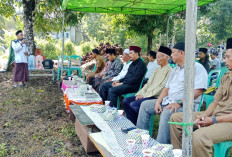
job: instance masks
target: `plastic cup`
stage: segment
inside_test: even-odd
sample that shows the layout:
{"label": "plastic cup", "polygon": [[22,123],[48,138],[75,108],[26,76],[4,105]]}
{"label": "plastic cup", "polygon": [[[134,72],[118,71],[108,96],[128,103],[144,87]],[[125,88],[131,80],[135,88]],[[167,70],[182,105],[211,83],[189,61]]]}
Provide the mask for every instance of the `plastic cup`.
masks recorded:
{"label": "plastic cup", "polygon": [[133,139],[129,139],[127,140],[126,140],[128,152],[128,154],[133,154],[135,149],[135,142],[137,142]]}
{"label": "plastic cup", "polygon": [[118,110],[118,118],[121,119],[123,115],[124,110],[123,112],[123,110]]}
{"label": "plastic cup", "polygon": [[142,151],[143,155],[143,157],[152,157],[153,153],[153,150],[149,149],[146,149]]}
{"label": "plastic cup", "polygon": [[92,91],[92,86],[90,85],[88,85],[88,90],[91,91]]}
{"label": "plastic cup", "polygon": [[173,153],[174,157],[182,157],[182,150],[180,149],[173,149]]}
{"label": "plastic cup", "polygon": [[68,77],[69,81],[71,81],[71,77]]}
{"label": "plastic cup", "polygon": [[105,101],[105,105],[106,109],[108,109],[110,104],[110,101]]}
{"label": "plastic cup", "polygon": [[142,144],[143,148],[148,148],[149,147],[149,143],[150,135],[148,134],[143,134],[142,136],[141,134]]}

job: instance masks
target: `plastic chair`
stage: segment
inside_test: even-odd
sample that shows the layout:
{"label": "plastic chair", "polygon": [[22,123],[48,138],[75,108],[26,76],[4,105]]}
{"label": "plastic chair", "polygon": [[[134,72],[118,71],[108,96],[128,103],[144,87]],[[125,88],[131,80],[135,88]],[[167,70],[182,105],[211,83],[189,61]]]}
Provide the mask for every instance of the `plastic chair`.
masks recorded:
{"label": "plastic chair", "polygon": [[[211,84],[211,76],[216,73],[217,73],[217,83],[219,79],[219,83],[220,81],[220,76],[222,71],[219,69],[214,69],[216,70],[212,70],[209,72],[208,79],[207,87],[209,87]],[[213,95],[207,95],[203,93],[204,100],[206,103],[206,107],[207,109],[209,105],[213,100]]]}
{"label": "plastic chair", "polygon": [[[77,71],[79,75],[80,78],[81,76],[81,57],[76,55],[72,55],[71,57],[70,55],[70,72],[72,75],[72,71],[78,70]],[[73,61],[75,64],[76,65],[73,65]]]}
{"label": "plastic chair", "polygon": [[219,69],[222,71],[221,72],[218,78],[217,77],[216,87],[218,88],[220,85],[221,78],[223,77],[225,73],[229,71],[227,68],[228,67],[223,67]]}
{"label": "plastic chair", "polygon": [[151,115],[151,117],[149,123],[149,134],[152,138],[153,133],[154,121],[154,116],[156,115]]}
{"label": "plastic chair", "polygon": [[224,67],[225,66],[225,62],[223,62],[225,61],[221,62],[221,67]]}
{"label": "plastic chair", "polygon": [[172,68],[176,67],[176,64],[169,64]]}
{"label": "plastic chair", "polygon": [[[68,65],[67,66],[63,66],[63,71],[67,71],[69,77],[71,75],[70,68],[70,57],[68,56],[64,56],[63,61],[65,61],[63,62],[68,61]],[[61,79],[60,78],[61,67],[62,69],[61,65],[62,66],[60,62],[62,61],[61,56],[59,56],[58,59],[58,65],[57,80]]]}
{"label": "plastic chair", "polygon": [[[219,69],[220,73],[217,78],[216,84],[216,88],[217,88],[221,85],[220,84],[221,79],[227,71],[229,71],[226,67],[222,67],[224,68],[221,68],[214,71],[218,71]],[[207,109],[208,107],[214,100],[214,96],[212,95],[206,95],[205,93],[205,97],[206,107]],[[209,76],[210,78],[210,73]]]}
{"label": "plastic chair", "polygon": [[97,65],[96,63],[92,72],[94,73],[96,71]]}
{"label": "plastic chair", "polygon": [[230,151],[229,151],[232,146],[232,141],[226,141],[224,142],[223,142],[216,144],[213,145],[214,149],[214,157],[229,157]]}

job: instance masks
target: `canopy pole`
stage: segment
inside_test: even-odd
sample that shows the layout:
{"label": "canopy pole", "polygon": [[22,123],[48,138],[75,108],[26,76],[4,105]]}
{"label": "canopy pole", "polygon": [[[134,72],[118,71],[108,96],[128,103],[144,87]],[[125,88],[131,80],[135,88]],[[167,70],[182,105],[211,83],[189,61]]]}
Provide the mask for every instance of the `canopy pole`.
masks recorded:
{"label": "canopy pole", "polygon": [[61,56],[62,60],[62,62],[61,66],[62,64],[61,69],[61,76],[63,76],[63,69],[64,55],[64,28],[65,30],[64,26],[65,28],[64,24],[65,16],[65,11],[63,11],[63,16],[62,29],[62,58]]}
{"label": "canopy pole", "polygon": [[[186,123],[192,123],[193,121],[193,115],[194,95],[194,88],[195,62],[195,58],[196,40],[196,36],[197,16],[197,5],[198,1],[196,0],[186,0],[186,14],[185,35],[185,59],[184,70],[185,68],[184,75],[184,89],[183,116],[183,122]],[[190,157],[192,156],[192,138],[193,126],[187,126],[188,132],[189,130],[190,135],[188,136],[185,130],[186,129],[183,129],[182,140],[182,146],[183,156]]]}
{"label": "canopy pole", "polygon": [[170,20],[170,16],[168,16],[167,25],[167,29],[166,33],[167,39],[166,37],[167,47],[168,47],[169,42],[168,37],[169,39],[169,26]]}

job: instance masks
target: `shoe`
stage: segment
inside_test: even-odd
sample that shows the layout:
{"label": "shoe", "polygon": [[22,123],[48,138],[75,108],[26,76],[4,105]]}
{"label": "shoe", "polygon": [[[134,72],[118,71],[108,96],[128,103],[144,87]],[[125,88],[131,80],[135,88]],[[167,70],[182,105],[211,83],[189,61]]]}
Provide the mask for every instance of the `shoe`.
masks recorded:
{"label": "shoe", "polygon": [[14,84],[13,87],[15,88],[19,87],[19,84]]}

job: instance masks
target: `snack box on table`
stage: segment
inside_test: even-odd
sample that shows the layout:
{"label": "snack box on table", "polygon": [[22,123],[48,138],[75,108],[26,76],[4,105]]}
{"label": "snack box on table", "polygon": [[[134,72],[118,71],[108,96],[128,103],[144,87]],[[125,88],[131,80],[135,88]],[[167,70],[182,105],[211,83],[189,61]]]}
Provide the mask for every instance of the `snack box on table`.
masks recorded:
{"label": "snack box on table", "polygon": [[132,130],[128,132],[128,137],[129,135],[128,139],[135,139],[136,141],[136,143],[142,143],[141,135],[145,134],[149,134],[150,133],[146,130],[140,129],[136,129]]}
{"label": "snack box on table", "polygon": [[103,119],[106,121],[113,121],[117,118],[118,114],[117,115],[117,110],[111,109],[109,110],[107,110],[107,111],[103,113]]}

